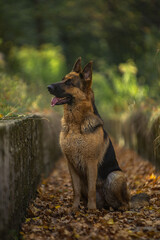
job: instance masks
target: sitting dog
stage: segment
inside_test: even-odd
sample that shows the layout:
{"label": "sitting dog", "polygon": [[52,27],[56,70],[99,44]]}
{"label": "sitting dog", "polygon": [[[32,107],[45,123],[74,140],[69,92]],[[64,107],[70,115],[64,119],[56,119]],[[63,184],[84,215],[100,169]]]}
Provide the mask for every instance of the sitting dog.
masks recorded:
{"label": "sitting dog", "polygon": [[130,195],[128,190],[125,176],[118,164],[112,143],[108,135],[103,126],[103,121],[99,114],[95,104],[93,91],[91,87],[92,85],[92,62],[89,62],[82,71],[81,64],[81,58],[78,58],[73,67],[73,70],[63,78],[61,82],[55,83],[48,86],[49,92],[55,96],[51,102],[51,106],[60,105],[64,104],[64,115],[62,119],[62,129],[60,135],[60,143],[62,150],[68,161],[69,172],[71,176],[74,195],[73,208],[76,209],[79,207],[81,199],[88,203],[88,209],[105,208],[112,207],[113,209],[128,208],[130,201]]}

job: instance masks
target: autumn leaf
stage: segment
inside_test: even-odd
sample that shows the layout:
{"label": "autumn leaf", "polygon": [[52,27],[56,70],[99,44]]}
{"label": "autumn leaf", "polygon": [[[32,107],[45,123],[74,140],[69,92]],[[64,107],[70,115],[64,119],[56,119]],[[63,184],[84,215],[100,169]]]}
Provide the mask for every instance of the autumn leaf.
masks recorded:
{"label": "autumn leaf", "polygon": [[62,207],[58,205],[54,207],[57,209],[59,208]]}
{"label": "autumn leaf", "polygon": [[114,223],[113,219],[110,219],[106,222],[110,225],[114,224]]}

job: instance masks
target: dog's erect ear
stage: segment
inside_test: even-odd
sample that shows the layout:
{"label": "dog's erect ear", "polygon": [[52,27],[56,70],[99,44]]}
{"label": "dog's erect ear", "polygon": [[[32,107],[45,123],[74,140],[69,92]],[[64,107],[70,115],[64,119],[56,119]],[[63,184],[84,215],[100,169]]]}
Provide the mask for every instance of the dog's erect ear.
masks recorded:
{"label": "dog's erect ear", "polygon": [[73,70],[71,70],[78,73],[81,72],[82,68],[81,67],[81,57],[79,57],[76,61],[73,67]]}
{"label": "dog's erect ear", "polygon": [[91,60],[84,68],[82,72],[83,76],[88,88],[91,87],[92,83],[92,66],[93,62]]}

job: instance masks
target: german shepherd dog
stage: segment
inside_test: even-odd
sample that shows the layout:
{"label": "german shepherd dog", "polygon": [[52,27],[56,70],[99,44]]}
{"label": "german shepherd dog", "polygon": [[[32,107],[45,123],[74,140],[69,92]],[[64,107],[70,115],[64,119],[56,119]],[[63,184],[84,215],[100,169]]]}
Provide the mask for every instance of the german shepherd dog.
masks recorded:
{"label": "german shepherd dog", "polygon": [[51,106],[60,105],[64,104],[64,115],[62,119],[62,129],[60,135],[60,143],[62,150],[68,161],[69,172],[71,176],[74,195],[73,204],[73,209],[77,209],[79,207],[81,199],[88,203],[88,209],[105,208],[112,207],[113,209],[128,208],[130,200],[130,195],[128,190],[125,176],[118,164],[112,143],[108,135],[104,129],[102,120],[95,105],[94,94],[91,87],[92,83],[92,62],[89,62],[82,71],[81,64],[81,58],[78,58],[73,67],[73,70],[63,78],[61,82],[55,83],[48,86],[49,92],[55,96],[51,102]]}

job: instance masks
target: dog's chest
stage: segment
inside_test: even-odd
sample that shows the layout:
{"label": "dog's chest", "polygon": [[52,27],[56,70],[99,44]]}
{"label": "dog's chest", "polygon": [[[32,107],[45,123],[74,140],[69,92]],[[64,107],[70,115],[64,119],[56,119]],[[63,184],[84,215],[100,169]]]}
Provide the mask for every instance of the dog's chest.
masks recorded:
{"label": "dog's chest", "polygon": [[104,142],[102,130],[101,128],[97,129],[94,133],[83,133],[80,129],[73,126],[69,129],[67,127],[63,127],[60,136],[60,144],[63,152],[66,156],[68,161],[69,161],[77,168],[85,169],[87,164],[87,161],[100,161],[101,154],[102,150],[103,147],[104,149]]}
{"label": "dog's chest", "polygon": [[85,165],[85,160],[86,152],[85,148],[87,144],[87,142],[84,137],[80,134],[70,131],[67,135],[65,135],[62,133],[61,132],[60,139],[60,143],[62,150],[66,156],[69,161],[75,166],[79,168],[80,167],[84,168],[86,164]]}

